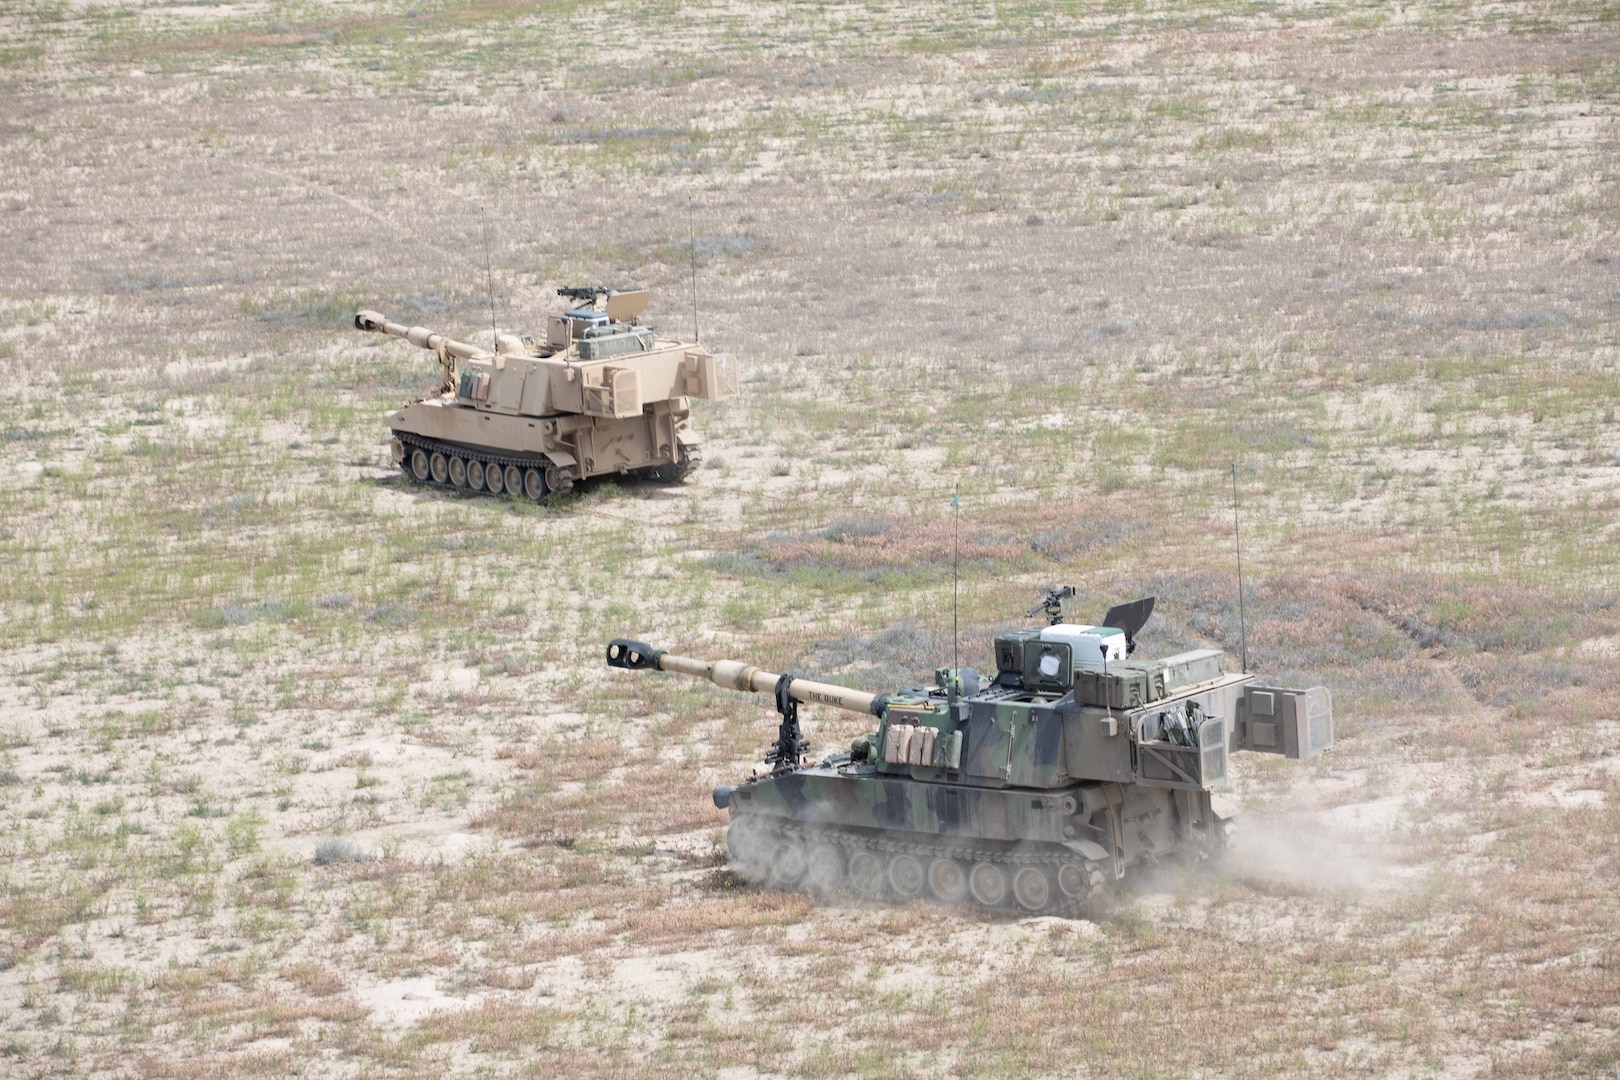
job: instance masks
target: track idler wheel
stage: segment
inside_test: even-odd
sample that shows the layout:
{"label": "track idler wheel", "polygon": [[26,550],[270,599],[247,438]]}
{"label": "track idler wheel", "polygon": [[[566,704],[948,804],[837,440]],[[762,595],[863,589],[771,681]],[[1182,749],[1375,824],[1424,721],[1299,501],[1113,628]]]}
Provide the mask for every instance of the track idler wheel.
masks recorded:
{"label": "track idler wheel", "polygon": [[572,489],[574,482],[574,474],[571,466],[549,465],[545,471],[545,480],[548,491],[554,494],[566,494]]}
{"label": "track idler wheel", "polygon": [[702,464],[703,460],[702,449],[701,445],[692,445],[684,449],[681,455],[681,459],[674,478],[677,482],[683,481],[697,470]]}
{"label": "track idler wheel", "polygon": [[675,451],[675,461],[646,470],[644,475],[650,475],[653,479],[666,483],[677,483],[683,481],[698,469],[702,463],[702,451],[700,446],[695,445],[682,447],[678,445]]}
{"label": "track idler wheel", "polygon": [[1035,866],[1023,866],[1014,871],[1012,879],[1012,889],[1014,900],[1023,911],[1033,914],[1042,912],[1051,907],[1055,890],[1045,870]]}
{"label": "track idler wheel", "polygon": [[1073,901],[1083,901],[1102,888],[1106,880],[1104,869],[1096,862],[1064,862],[1058,866],[1054,875],[1059,890],[1066,899]]}

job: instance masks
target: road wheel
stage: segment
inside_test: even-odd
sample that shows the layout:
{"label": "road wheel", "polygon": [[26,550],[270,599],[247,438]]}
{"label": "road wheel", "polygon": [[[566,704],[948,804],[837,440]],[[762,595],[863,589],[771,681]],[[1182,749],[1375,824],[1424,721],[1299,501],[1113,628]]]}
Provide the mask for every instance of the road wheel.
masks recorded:
{"label": "road wheel", "polygon": [[507,492],[517,496],[524,491],[524,483],[523,472],[516,465],[507,465],[504,471],[504,487]]}
{"label": "road wheel", "polygon": [[920,893],[925,879],[922,864],[916,856],[908,853],[900,853],[892,857],[889,863],[887,875],[889,885],[898,896],[906,898],[914,897]]}
{"label": "road wheel", "polygon": [[848,865],[848,873],[851,886],[860,896],[871,898],[880,896],[883,891],[885,874],[882,861],[870,851],[859,850],[851,855]]}
{"label": "road wheel", "polygon": [[788,889],[796,886],[806,873],[806,859],[803,845],[796,840],[788,839],[777,844],[771,855],[768,875],[770,883],[777,888]]}
{"label": "road wheel", "polygon": [[1014,898],[1020,908],[1029,913],[1038,913],[1047,909],[1051,903],[1053,891],[1049,877],[1042,868],[1031,866],[1026,866],[1018,869],[1013,876],[1012,887]]}
{"label": "road wheel", "polygon": [[565,494],[572,489],[574,482],[574,475],[572,469],[566,466],[550,465],[545,472],[545,479],[548,492],[556,494]]}
{"label": "road wheel", "polygon": [[844,856],[836,845],[824,841],[813,845],[806,858],[805,884],[813,891],[824,894],[833,893],[842,885],[844,878]]}
{"label": "road wheel", "polygon": [[458,457],[452,457],[449,461],[448,470],[450,482],[457,487],[465,487],[467,482],[467,466],[465,461]]}
{"label": "road wheel", "polygon": [[448,465],[445,455],[435,451],[430,457],[430,472],[435,483],[444,484],[448,477]]}
{"label": "road wheel", "polygon": [[1007,882],[1006,875],[1000,867],[992,863],[980,862],[973,865],[968,877],[969,890],[974,900],[985,907],[996,907],[1002,904],[1007,895]]}
{"label": "road wheel", "polygon": [[485,466],[481,462],[474,460],[467,465],[468,481],[469,487],[475,491],[483,491],[485,484]]}
{"label": "road wheel", "polygon": [[931,892],[940,901],[950,904],[960,903],[967,895],[967,874],[961,863],[950,857],[939,857],[932,861],[928,870],[928,881]]}
{"label": "road wheel", "polygon": [[502,493],[504,485],[502,466],[492,463],[485,466],[485,488],[491,495],[498,495]]}
{"label": "road wheel", "polygon": [[424,450],[416,448],[411,455],[411,471],[417,481],[424,482],[430,477],[430,464],[428,456]]}
{"label": "road wheel", "polygon": [[530,500],[539,501],[547,493],[542,473],[537,468],[528,468],[523,475],[523,490]]}

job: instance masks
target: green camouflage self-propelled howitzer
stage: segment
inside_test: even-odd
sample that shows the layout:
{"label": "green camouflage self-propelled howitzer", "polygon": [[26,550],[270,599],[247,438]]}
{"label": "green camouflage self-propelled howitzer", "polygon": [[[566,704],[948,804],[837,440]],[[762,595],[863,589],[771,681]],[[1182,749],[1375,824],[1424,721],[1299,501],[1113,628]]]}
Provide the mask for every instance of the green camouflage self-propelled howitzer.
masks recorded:
{"label": "green camouflage self-propelled howitzer", "polygon": [[[706,678],[724,688],[773,694],[782,719],[765,774],[714,791],[715,806],[731,811],[727,845],[741,871],[777,886],[825,893],[847,889],[865,897],[923,898],[1042,913],[1068,912],[1133,866],[1171,856],[1211,854],[1227,843],[1228,820],[1212,806],[1210,793],[1226,785],[1228,752],[1247,750],[1305,760],[1332,746],[1331,697],[1324,686],[1303,690],[1261,685],[1251,674],[1227,672],[1220,650],[1198,650],[1156,660],[1130,660],[1135,635],[1151,613],[1152,598],[1113,608],[1101,627],[1061,623],[1064,594],[1055,590],[1044,604],[1053,624],[995,638],[996,676],[985,686],[973,669],[938,669],[933,686],[883,696],[769,672],[735,661],[706,661],[671,655],[636,641],[617,639],[606,648],[610,667],[671,671]],[[808,701],[877,716],[877,731],[855,740],[850,750],[809,765],[796,707]]]}

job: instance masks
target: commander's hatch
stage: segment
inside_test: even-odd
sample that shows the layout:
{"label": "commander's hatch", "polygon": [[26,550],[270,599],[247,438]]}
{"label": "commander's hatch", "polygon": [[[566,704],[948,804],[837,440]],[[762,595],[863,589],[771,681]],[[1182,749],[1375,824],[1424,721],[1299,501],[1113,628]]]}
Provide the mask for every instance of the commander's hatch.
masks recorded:
{"label": "commander's hatch", "polygon": [[650,290],[643,288],[623,291],[609,291],[606,296],[605,311],[610,322],[619,323],[635,324],[650,302]]}

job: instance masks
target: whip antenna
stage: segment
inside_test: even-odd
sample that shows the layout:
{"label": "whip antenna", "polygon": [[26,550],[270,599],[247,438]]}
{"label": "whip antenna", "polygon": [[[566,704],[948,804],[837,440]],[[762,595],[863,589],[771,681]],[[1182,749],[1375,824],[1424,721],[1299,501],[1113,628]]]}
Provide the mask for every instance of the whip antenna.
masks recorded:
{"label": "whip antenna", "polygon": [[689,261],[694,330],[694,344],[700,344],[700,339],[698,315],[698,304],[696,288],[696,261],[695,228],[692,201],[689,195],[688,207],[689,227]]}
{"label": "whip antenna", "polygon": [[492,351],[498,352],[498,333],[496,325],[496,312],[493,294],[490,247],[490,233],[487,210],[481,206],[481,214],[483,218],[483,230],[484,250],[486,258],[486,285],[491,317],[492,339]]}
{"label": "whip antenna", "polygon": [[1237,570],[1239,612],[1240,616],[1240,633],[1242,668],[1243,673],[1247,674],[1246,625],[1243,583],[1241,567],[1241,548],[1237,478],[1235,461],[1231,466],[1234,524],[1234,536]]}
{"label": "whip antenna", "polygon": [[958,571],[959,535],[959,482],[953,485],[953,497],[951,501],[954,516],[953,533],[953,669],[959,668],[958,591],[959,576]]}

